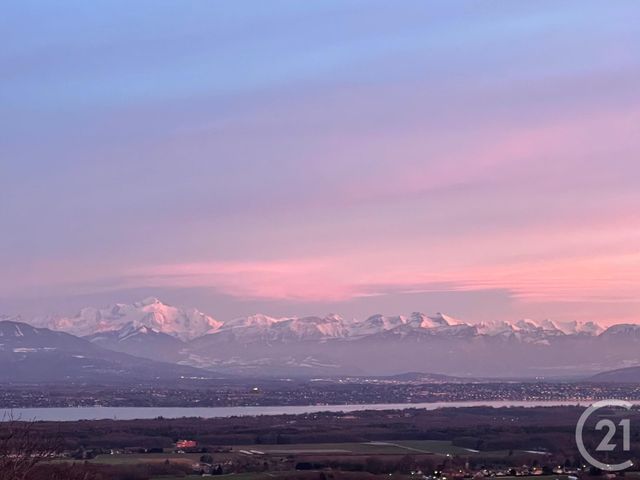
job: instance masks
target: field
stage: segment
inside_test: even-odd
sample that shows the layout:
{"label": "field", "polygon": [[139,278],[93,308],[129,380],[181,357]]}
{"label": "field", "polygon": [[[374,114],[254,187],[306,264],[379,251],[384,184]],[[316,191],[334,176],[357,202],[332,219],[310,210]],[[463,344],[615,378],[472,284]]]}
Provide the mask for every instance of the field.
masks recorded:
{"label": "field", "polygon": [[464,448],[453,446],[450,441],[443,441],[427,440],[425,441],[391,441],[369,442],[323,443],[312,444],[272,445],[246,445],[235,446],[233,450],[237,452],[240,451],[255,455],[267,454],[276,455],[316,455],[320,454],[335,455],[402,455],[419,453],[424,454],[459,455],[472,453],[472,451]]}
{"label": "field", "polygon": [[[494,457],[505,457],[509,454],[509,450],[480,451],[453,445],[451,441],[441,440],[391,440],[387,441],[365,442],[331,443],[305,444],[281,445],[241,445],[233,447],[234,452],[242,451],[246,454],[259,455],[263,454],[272,455],[392,455],[416,455],[424,454],[428,455],[459,456],[469,457],[473,456]],[[514,450],[510,454],[527,453],[532,453],[518,450]]]}

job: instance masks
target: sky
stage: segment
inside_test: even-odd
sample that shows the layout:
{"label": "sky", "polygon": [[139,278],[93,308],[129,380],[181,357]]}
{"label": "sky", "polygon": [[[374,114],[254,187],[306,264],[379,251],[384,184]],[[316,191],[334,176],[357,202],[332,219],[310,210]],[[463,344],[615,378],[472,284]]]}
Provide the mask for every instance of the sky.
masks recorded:
{"label": "sky", "polygon": [[194,306],[222,320],[259,312],[274,315],[338,313],[359,318],[375,313],[444,312],[470,321],[540,319],[640,322],[640,10],[638,1],[461,1],[241,0],[35,1],[4,1],[0,24],[0,314],[71,313],[82,306],[134,301],[151,294],[176,305]]}

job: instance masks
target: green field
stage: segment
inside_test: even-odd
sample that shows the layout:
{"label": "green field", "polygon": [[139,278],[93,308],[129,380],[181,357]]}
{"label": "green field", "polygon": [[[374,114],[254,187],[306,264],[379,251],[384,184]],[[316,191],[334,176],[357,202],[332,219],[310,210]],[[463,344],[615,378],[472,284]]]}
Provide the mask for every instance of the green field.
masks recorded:
{"label": "green field", "polygon": [[406,450],[401,447],[390,445],[381,445],[366,443],[320,443],[318,444],[294,444],[288,445],[284,444],[270,445],[242,445],[233,447],[233,451],[236,453],[243,451],[261,452],[265,454],[278,455],[294,455],[317,454],[334,454],[338,455],[343,454],[347,455],[364,454],[387,454],[402,453]]}
{"label": "green field", "polygon": [[261,453],[275,455],[316,455],[320,454],[335,455],[399,455],[412,453],[414,454],[467,455],[474,452],[464,448],[455,446],[449,441],[423,440],[425,441],[388,441],[353,443],[294,444],[288,445],[281,444],[271,445],[240,445],[232,447],[236,454],[242,450],[258,455]]}

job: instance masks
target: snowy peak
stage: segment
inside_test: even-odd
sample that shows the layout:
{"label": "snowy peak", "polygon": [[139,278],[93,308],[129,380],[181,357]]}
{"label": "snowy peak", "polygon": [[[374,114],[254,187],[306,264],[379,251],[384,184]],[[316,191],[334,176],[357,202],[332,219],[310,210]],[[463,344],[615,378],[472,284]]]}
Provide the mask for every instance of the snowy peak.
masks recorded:
{"label": "snowy peak", "polygon": [[224,323],[219,329],[209,333],[220,337],[248,343],[261,342],[269,343],[274,342],[284,342],[314,340],[321,340],[331,338],[341,338],[349,336],[349,331],[342,317],[333,314],[322,317],[311,316],[307,317],[290,317],[276,318],[260,314],[239,318]]}
{"label": "snowy peak", "polygon": [[553,321],[549,319],[540,320],[522,319],[515,322],[511,323],[505,321],[485,322],[476,325],[479,334],[489,336],[514,337],[522,340],[543,339],[550,337],[568,335],[597,336],[603,332],[604,328],[594,322],[562,321]]}
{"label": "snowy peak", "polygon": [[409,323],[418,327],[427,329],[431,328],[446,327],[465,324],[464,322],[439,312],[433,315],[428,315],[418,312],[413,312],[409,318]]}
{"label": "snowy peak", "polygon": [[256,314],[250,316],[237,318],[229,321],[221,325],[221,329],[244,329],[248,328],[263,329],[267,329],[271,327],[275,324],[287,320],[287,318],[276,318],[261,314]]}
{"label": "snowy peak", "polygon": [[514,334],[515,330],[514,326],[507,322],[503,321],[497,321],[493,322],[483,322],[476,325],[476,328],[479,334],[489,336],[509,336]]}
{"label": "snowy peak", "polygon": [[564,321],[554,321],[547,319],[537,321],[529,319],[525,319],[517,322],[514,325],[517,329],[525,331],[535,331],[554,332],[569,335],[581,334],[598,335],[605,329],[593,322]]}
{"label": "snowy peak", "polygon": [[443,313],[439,312],[435,314],[428,317],[431,321],[442,326],[466,325],[464,324],[466,323]]}
{"label": "snowy peak", "polygon": [[163,305],[161,301],[157,298],[155,297],[148,297],[140,301],[136,302],[133,303],[133,306],[140,308],[149,307],[147,306],[156,305],[161,306]]}
{"label": "snowy peak", "polygon": [[475,331],[473,326],[442,313],[437,313],[433,315],[429,315],[419,312],[414,312],[409,315],[387,316],[379,314],[374,315],[361,322],[354,322],[349,328],[350,335],[354,337],[360,337],[388,332],[392,332],[398,334],[409,335],[413,333],[452,335],[458,335],[463,332],[467,333],[471,331]]}
{"label": "snowy peak", "polygon": [[350,331],[353,336],[362,336],[369,335],[386,331],[396,328],[407,323],[407,319],[402,316],[385,316],[380,314],[376,314],[361,322],[356,322],[351,326]]}
{"label": "snowy peak", "polygon": [[101,332],[106,332],[119,330],[128,325],[135,329],[142,327],[174,336],[182,340],[190,340],[222,327],[222,323],[207,315],[195,309],[184,310],[161,302],[156,298],[150,297],[141,301],[130,304],[116,304],[103,308],[84,308],[76,315],[72,317],[49,317],[35,321],[44,327],[68,332],[80,336],[86,336]]}
{"label": "snowy peak", "polygon": [[567,321],[563,322],[554,322],[555,325],[566,334],[574,334],[597,335],[601,334],[605,329],[601,326],[592,321],[585,322],[571,321]]}
{"label": "snowy peak", "polygon": [[323,317],[312,317],[294,318],[278,324],[277,328],[281,330],[281,337],[288,337],[307,340],[310,339],[336,338],[343,338],[349,336],[349,330],[340,316],[334,315],[330,315]]}

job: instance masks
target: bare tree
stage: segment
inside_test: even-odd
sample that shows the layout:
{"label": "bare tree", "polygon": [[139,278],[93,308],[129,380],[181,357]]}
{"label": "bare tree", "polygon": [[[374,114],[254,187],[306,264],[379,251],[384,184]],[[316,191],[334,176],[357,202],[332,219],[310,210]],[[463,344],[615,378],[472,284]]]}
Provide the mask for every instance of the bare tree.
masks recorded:
{"label": "bare tree", "polygon": [[61,443],[58,438],[45,438],[38,436],[34,427],[35,421],[23,421],[16,419],[10,413],[4,415],[0,424],[0,480],[26,480],[37,465],[43,461],[52,458],[61,451]]}

